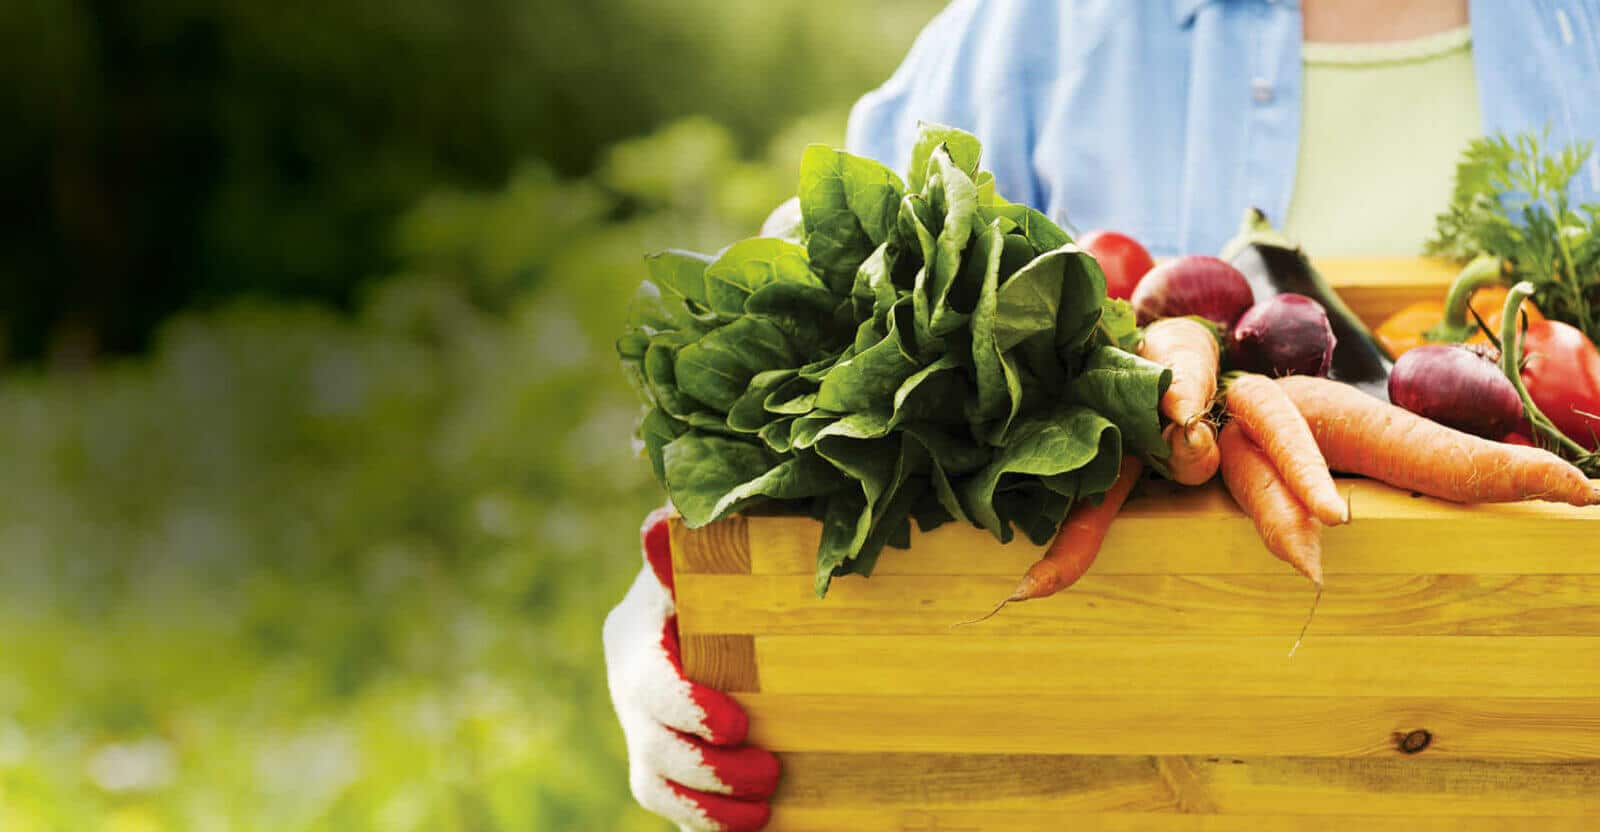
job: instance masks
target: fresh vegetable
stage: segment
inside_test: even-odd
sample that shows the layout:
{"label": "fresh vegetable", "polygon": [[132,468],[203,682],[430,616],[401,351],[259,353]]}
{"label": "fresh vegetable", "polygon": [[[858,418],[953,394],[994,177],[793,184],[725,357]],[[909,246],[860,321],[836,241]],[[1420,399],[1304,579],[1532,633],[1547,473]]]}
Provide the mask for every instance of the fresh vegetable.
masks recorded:
{"label": "fresh vegetable", "polygon": [[[1443,302],[1423,301],[1411,304],[1394,313],[1379,326],[1375,333],[1379,341],[1397,358],[1410,349],[1430,343],[1488,343],[1489,339],[1478,324],[1480,320],[1493,332],[1498,330],[1507,290],[1503,283],[1503,260],[1485,254],[1469,263],[1452,283]],[[1531,322],[1544,319],[1532,304],[1523,306]]]}
{"label": "fresh vegetable", "polygon": [[1577,176],[1585,176],[1594,145],[1584,141],[1548,154],[1543,150],[1545,136],[1525,132],[1513,139],[1502,135],[1472,141],[1458,164],[1451,203],[1446,211],[1438,216],[1435,236],[1427,243],[1427,251],[1465,261],[1484,254],[1508,261],[1514,278],[1532,283],[1536,305],[1548,318],[1576,326],[1592,341],[1600,340],[1600,214],[1600,209],[1572,204],[1568,188]]}
{"label": "fresh vegetable", "polygon": [[1220,353],[1216,336],[1208,326],[1190,318],[1166,318],[1152,323],[1144,329],[1139,351],[1142,357],[1171,369],[1172,380],[1160,404],[1161,414],[1174,423],[1189,426],[1209,413],[1216,395]]}
{"label": "fresh vegetable", "polygon": [[1515,387],[1502,373],[1498,364],[1498,352],[1484,345],[1460,345],[1430,344],[1407,351],[1396,362],[1389,380],[1389,398],[1395,405],[1444,425],[1484,438],[1498,439],[1515,429],[1522,419],[1523,408]]}
{"label": "fresh vegetable", "polygon": [[1162,434],[1170,453],[1166,461],[1166,474],[1175,481],[1187,485],[1198,485],[1210,480],[1216,472],[1218,464],[1215,429],[1206,419],[1216,395],[1220,351],[1216,336],[1208,325],[1191,318],[1169,318],[1156,321],[1144,329],[1139,349],[1142,357],[1172,369],[1172,381],[1161,401],[1161,414],[1171,421]]}
{"label": "fresh vegetable", "polygon": [[1381,402],[1335,381],[1294,375],[1275,382],[1287,394],[1307,422],[1327,462],[1335,470],[1371,477],[1398,487],[1449,500],[1466,503],[1501,502],[1540,499],[1582,506],[1600,503],[1600,487],[1593,486],[1579,470],[1549,451],[1482,439],[1439,424],[1388,403]]}
{"label": "fresh vegetable", "polygon": [[1262,303],[1281,293],[1295,293],[1316,300],[1325,309],[1335,340],[1335,346],[1328,377],[1357,387],[1378,398],[1384,398],[1392,356],[1385,353],[1373,336],[1314,267],[1304,252],[1271,226],[1263,212],[1251,208],[1246,214],[1239,234],[1225,246],[1222,256],[1239,269],[1250,285],[1255,303]]}
{"label": "fresh vegetable", "polygon": [[1230,361],[1238,368],[1277,377],[1291,374],[1321,376],[1328,374],[1336,347],[1336,339],[1325,311],[1315,300],[1299,294],[1283,293],[1256,304],[1243,315],[1233,329],[1231,338]]}
{"label": "fresh vegetable", "polygon": [[1204,419],[1198,419],[1187,427],[1177,422],[1170,423],[1162,432],[1169,449],[1169,456],[1166,462],[1167,473],[1173,481],[1190,486],[1205,484],[1216,474],[1220,461],[1216,430],[1212,423]]}
{"label": "fresh vegetable", "polygon": [[1129,299],[1138,283],[1155,265],[1151,256],[1141,244],[1131,237],[1114,231],[1104,230],[1094,230],[1078,238],[1078,245],[1095,257],[1105,275],[1108,297],[1120,299]]}
{"label": "fresh vegetable", "polygon": [[1046,597],[1069,587],[1085,574],[1097,556],[1110,526],[1137,482],[1143,467],[1135,456],[1123,456],[1116,480],[1099,502],[1083,501],[1070,512],[1043,557],[1029,568],[1007,601],[1014,602]]}
{"label": "fresh vegetable", "polygon": [[[1515,390],[1531,433],[1542,447],[1550,448],[1574,463],[1586,474],[1594,474],[1600,467],[1600,456],[1592,452],[1589,446],[1574,440],[1546,414],[1544,406],[1531,394],[1527,370],[1531,362],[1525,350],[1530,339],[1525,337],[1519,322],[1520,310],[1536,290],[1530,282],[1522,281],[1510,289],[1503,312],[1500,334],[1500,371]],[[1533,380],[1542,383],[1547,403],[1562,410],[1564,416],[1587,420],[1592,412],[1575,405],[1573,400],[1584,395],[1582,375],[1595,367],[1589,358],[1595,348],[1574,328],[1557,322],[1547,321],[1526,326],[1531,336],[1537,325],[1538,344],[1547,350],[1547,356],[1558,356],[1566,361],[1550,361],[1559,371],[1546,377],[1535,373]],[[1590,428],[1586,421],[1573,425],[1579,428]],[[1549,340],[1560,340],[1553,348]],[[1590,441],[1596,441],[1591,430]]]}
{"label": "fresh vegetable", "polygon": [[1161,318],[1195,315],[1210,320],[1226,332],[1253,302],[1250,286],[1236,268],[1218,258],[1201,255],[1185,255],[1157,265],[1139,282],[1132,295],[1131,302],[1137,314],[1140,326]]}
{"label": "fresh vegetable", "polygon": [[1600,351],[1576,327],[1557,321],[1542,320],[1529,323],[1522,339],[1521,377],[1533,400],[1561,433],[1590,452],[1600,446]]}
{"label": "fresh vegetable", "polygon": [[[1314,517],[1326,525],[1337,525],[1350,520],[1348,505],[1340,496],[1329,471],[1328,466],[1310,427],[1285,392],[1264,376],[1246,373],[1234,376],[1228,384],[1225,400],[1227,414],[1251,441],[1264,452],[1297,499],[1309,509]],[[1354,393],[1356,388],[1344,387]]]}
{"label": "fresh vegetable", "polygon": [[1321,557],[1321,529],[1313,516],[1295,496],[1265,453],[1248,438],[1236,423],[1223,426],[1219,440],[1223,481],[1229,492],[1254,524],[1259,536],[1269,552],[1290,565],[1320,588],[1323,584]]}
{"label": "fresh vegetable", "polygon": [[969,521],[1008,542],[1017,529],[1039,544],[1049,541],[1072,506],[1112,487],[1124,454],[1164,459],[1158,407],[1172,373],[1130,352],[1139,337],[1127,304],[1107,299],[1098,263],[1041,213],[996,196],[991,175],[978,169],[980,146],[967,132],[925,124],[916,142],[908,183],[878,163],[816,144],[802,157],[799,196],[801,242],[761,237],[737,242],[715,257],[668,250],[649,258],[650,275],[633,302],[618,352],[647,409],[639,431],[655,472],[688,526],[697,528],[758,501],[821,518],[816,587],[823,594],[834,574],[870,573],[884,545],[908,546],[912,520],[925,530],[953,520]]}

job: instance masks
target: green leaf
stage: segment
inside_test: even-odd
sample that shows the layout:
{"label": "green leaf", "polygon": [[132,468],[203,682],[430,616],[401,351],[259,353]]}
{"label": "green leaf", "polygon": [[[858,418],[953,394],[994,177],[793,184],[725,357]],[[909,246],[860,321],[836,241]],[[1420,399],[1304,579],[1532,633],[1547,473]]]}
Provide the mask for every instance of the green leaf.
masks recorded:
{"label": "green leaf", "polygon": [[904,188],[898,176],[877,162],[820,145],[811,145],[802,156],[799,194],[811,265],[822,275],[829,288],[837,294],[847,294],[857,269],[876,247],[888,240],[893,229]]}
{"label": "green leaf", "polygon": [[998,271],[1001,242],[1001,233],[997,224],[991,224],[975,243],[973,257],[984,258],[986,265],[978,302],[973,315],[972,336],[972,354],[977,396],[971,404],[974,410],[974,421],[981,422],[999,421],[998,427],[989,433],[992,437],[1003,434],[1021,407],[1022,393],[1020,382],[1014,363],[1007,358],[999,347],[996,331],[1000,325],[998,321]]}
{"label": "green leaf", "polygon": [[645,383],[651,394],[649,400],[668,414],[680,420],[687,419],[692,413],[703,410],[704,406],[701,402],[683,393],[677,383],[675,365],[680,346],[678,333],[672,333],[655,338],[647,349],[642,365]]}
{"label": "green leaf", "polygon": [[787,283],[772,283],[755,291],[745,302],[745,314],[765,318],[784,332],[792,348],[804,358],[838,351],[849,339],[852,329],[836,319],[837,298],[820,285],[799,285]]}
{"label": "green leaf", "polygon": [[666,250],[647,256],[646,261],[651,279],[658,287],[706,307],[710,306],[705,284],[704,274],[706,267],[713,261],[709,256],[682,250]]}
{"label": "green leaf", "polygon": [[728,412],[726,424],[734,430],[746,433],[755,433],[776,417],[765,408],[765,402],[771,394],[795,377],[796,369],[781,369],[760,372],[753,377],[744,393],[740,395]]}
{"label": "green leaf", "polygon": [[666,479],[673,504],[690,528],[697,528],[717,520],[752,500],[763,497],[781,500],[803,499],[832,493],[848,485],[833,467],[811,454],[799,455],[779,463],[764,447],[740,440],[689,433],[672,440],[665,448],[663,458]]}
{"label": "green leaf", "polygon": [[956,330],[966,323],[968,315],[949,306],[949,295],[958,275],[962,274],[962,256],[973,236],[977,204],[976,189],[967,174],[960,169],[941,145],[933,154],[929,164],[930,178],[926,190],[931,208],[940,225],[934,241],[931,264],[927,264],[921,273],[922,281],[916,286],[914,296],[918,338],[931,341]]}
{"label": "green leaf", "polygon": [[784,333],[766,319],[746,316],[709,333],[697,341],[678,350],[674,363],[675,380],[681,391],[716,411],[725,412],[731,408],[756,374],[764,370],[792,367],[797,362]]}
{"label": "green leaf", "polygon": [[645,448],[645,452],[651,463],[653,472],[658,482],[666,484],[666,475],[663,454],[665,446],[689,430],[688,426],[668,415],[659,408],[651,408],[640,423],[639,434]]}
{"label": "green leaf", "polygon": [[1002,220],[1002,230],[1007,233],[1016,233],[1025,238],[1032,246],[1037,256],[1073,243],[1071,237],[1044,214],[1024,205],[1007,203],[1003,205],[981,206],[978,211],[979,222],[987,224],[997,219]]}
{"label": "green leaf", "polygon": [[852,291],[856,320],[872,320],[882,327],[888,328],[887,318],[897,299],[896,288],[893,284],[888,252],[890,244],[884,243],[874,250],[858,269]]}
{"label": "green leaf", "polygon": [[834,366],[822,380],[816,402],[817,406],[826,410],[844,413],[880,409],[888,413],[895,393],[904,381],[920,368],[913,352],[905,346],[899,324],[892,324],[891,329],[875,344]]}
{"label": "green leaf", "polygon": [[1172,379],[1171,369],[1115,347],[1101,345],[1091,353],[1083,371],[1071,384],[1074,399],[1093,408],[1116,424],[1129,445],[1150,458],[1165,459],[1170,452],[1161,435],[1158,406]]}
{"label": "green leaf", "polygon": [[724,251],[716,260],[705,267],[703,274],[704,291],[711,309],[724,316],[735,317],[744,313],[747,299],[758,290],[773,284],[784,284],[826,291],[826,287],[810,270],[806,248],[794,243],[772,238],[755,238],[736,243]]}
{"label": "green leaf", "polygon": [[1002,524],[994,505],[994,495],[1004,476],[1020,474],[1047,477],[1073,472],[1088,465],[1104,453],[1120,459],[1121,443],[1117,426],[1100,414],[1086,407],[1068,405],[1045,416],[1020,420],[1005,445],[989,464],[964,482],[961,489],[962,502],[971,513],[973,521],[1007,543],[1012,537],[1011,527]]}
{"label": "green leaf", "polygon": [[938,149],[943,148],[947,156],[969,177],[977,175],[981,154],[981,145],[975,136],[963,130],[934,123],[924,122],[919,124],[919,130],[912,152],[909,175],[910,191],[922,192],[931,176],[929,170],[930,161]]}
{"label": "green leaf", "polygon": [[1142,340],[1142,333],[1137,324],[1136,314],[1128,300],[1108,298],[1103,301],[1100,328],[1108,342],[1112,345],[1129,352],[1136,352]]}

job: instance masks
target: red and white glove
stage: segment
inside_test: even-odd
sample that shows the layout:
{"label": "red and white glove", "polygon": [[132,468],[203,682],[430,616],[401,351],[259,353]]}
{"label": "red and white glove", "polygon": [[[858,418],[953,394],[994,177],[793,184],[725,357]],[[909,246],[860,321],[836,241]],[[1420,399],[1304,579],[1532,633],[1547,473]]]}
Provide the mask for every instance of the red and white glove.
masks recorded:
{"label": "red and white glove", "polygon": [[724,693],[687,680],[680,659],[666,508],[650,514],[641,532],[645,564],[623,601],[607,615],[603,635],[611,697],[624,733],[630,764],[630,785],[634,798],[644,807],[694,832],[753,832],[764,827],[771,813],[767,800],[776,788],[779,774],[778,758],[762,748],[744,745],[749,719],[740,705]]}

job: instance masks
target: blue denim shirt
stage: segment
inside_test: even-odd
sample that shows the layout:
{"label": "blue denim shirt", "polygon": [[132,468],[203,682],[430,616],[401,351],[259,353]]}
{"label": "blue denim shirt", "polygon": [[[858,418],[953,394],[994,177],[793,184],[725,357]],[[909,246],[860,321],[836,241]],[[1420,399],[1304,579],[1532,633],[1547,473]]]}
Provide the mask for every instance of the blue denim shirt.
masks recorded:
{"label": "blue denim shirt", "polygon": [[[1081,229],[1114,228],[1133,234],[1157,254],[1216,251],[1232,236],[1245,209],[1255,205],[1280,220],[1288,210],[1296,165],[1301,106],[1301,14],[1295,0],[959,0],[928,25],[893,78],[860,101],[851,114],[847,147],[904,171],[919,120],[958,126],[978,134],[1002,195],[1034,206]],[[1549,128],[1552,142],[1600,138],[1600,0],[1472,0],[1469,8],[1484,133]],[[1600,159],[1593,158],[1574,188],[1577,201],[1596,201],[1600,191]]]}

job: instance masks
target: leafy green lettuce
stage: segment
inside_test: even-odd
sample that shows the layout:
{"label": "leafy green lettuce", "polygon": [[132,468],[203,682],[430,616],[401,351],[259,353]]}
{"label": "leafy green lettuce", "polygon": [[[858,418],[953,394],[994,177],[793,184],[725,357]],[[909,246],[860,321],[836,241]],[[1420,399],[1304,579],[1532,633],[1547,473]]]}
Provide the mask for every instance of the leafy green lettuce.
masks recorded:
{"label": "leafy green lettuce", "polygon": [[924,531],[953,520],[971,523],[1008,542],[1018,530],[1038,545],[1048,541],[1076,500],[1097,500],[1112,483],[1125,452],[1156,461],[1165,456],[1156,409],[1171,373],[1131,352],[1138,335],[1126,304],[1106,299],[1104,277],[1096,262],[1044,215],[996,196],[992,175],[978,170],[981,149],[975,137],[948,127],[923,125],[907,181],[873,161],[816,144],[804,151],[799,188],[802,242],[758,237],[733,244],[715,258],[676,250],[653,254],[617,349],[647,409],[638,431],[655,472],[689,527],[702,526],[759,501],[810,514],[823,523],[815,589],[822,596],[834,575],[870,573],[884,546],[907,547],[913,521]]}

